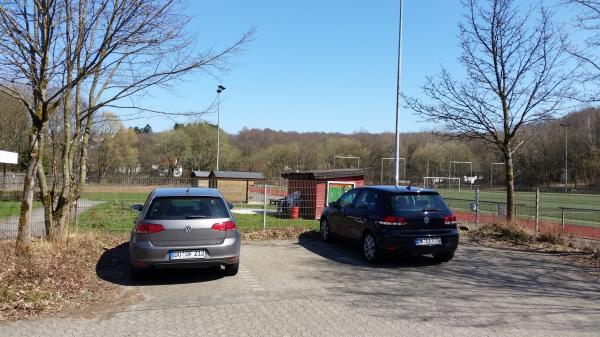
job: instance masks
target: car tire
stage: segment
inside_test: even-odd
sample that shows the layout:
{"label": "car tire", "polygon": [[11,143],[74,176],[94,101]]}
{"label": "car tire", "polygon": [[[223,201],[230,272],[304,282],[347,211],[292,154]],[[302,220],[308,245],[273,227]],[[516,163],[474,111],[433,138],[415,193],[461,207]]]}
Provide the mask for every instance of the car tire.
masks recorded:
{"label": "car tire", "polygon": [[329,225],[327,220],[324,217],[320,222],[320,232],[319,232],[321,240],[325,242],[331,242],[331,233],[329,229]]}
{"label": "car tire", "polygon": [[451,260],[454,256],[454,251],[449,251],[451,252],[447,252],[434,254],[433,255],[434,260],[441,263],[442,262],[447,262]]}
{"label": "car tire", "polygon": [[381,253],[376,240],[374,236],[370,231],[364,234],[362,242],[362,250],[363,256],[368,263],[377,263],[380,259]]}
{"label": "car tire", "polygon": [[227,265],[225,265],[225,267],[224,272],[226,276],[234,276],[238,273],[239,269],[239,262],[236,262],[238,263]]}

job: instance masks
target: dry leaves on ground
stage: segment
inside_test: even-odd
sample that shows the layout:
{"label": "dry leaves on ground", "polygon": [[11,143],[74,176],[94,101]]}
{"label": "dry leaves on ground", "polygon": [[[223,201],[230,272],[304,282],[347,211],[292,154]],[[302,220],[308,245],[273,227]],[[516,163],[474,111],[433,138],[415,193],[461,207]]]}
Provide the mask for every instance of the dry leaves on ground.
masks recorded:
{"label": "dry leaves on ground", "polygon": [[14,241],[0,241],[0,248],[0,304],[0,321],[18,319],[22,319],[36,315],[57,312],[66,308],[81,306],[88,302],[93,301],[112,288],[109,284],[98,279],[96,275],[96,265],[103,252],[108,248],[113,247],[127,240],[125,236],[96,233],[87,233],[71,236],[68,241],[60,243],[53,243],[45,241],[37,241],[32,244],[31,252],[26,256],[16,256],[14,248]]}

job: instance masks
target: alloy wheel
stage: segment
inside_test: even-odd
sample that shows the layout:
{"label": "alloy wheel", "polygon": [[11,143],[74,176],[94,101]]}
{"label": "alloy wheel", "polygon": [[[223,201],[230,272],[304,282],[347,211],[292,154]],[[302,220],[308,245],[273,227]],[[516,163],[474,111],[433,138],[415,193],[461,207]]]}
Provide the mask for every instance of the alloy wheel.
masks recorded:
{"label": "alloy wheel", "polygon": [[373,261],[375,259],[376,255],[376,245],[375,240],[371,233],[367,233],[363,241],[363,250],[365,258],[369,261]]}
{"label": "alloy wheel", "polygon": [[327,241],[329,238],[329,230],[327,220],[323,219],[320,224],[320,232],[321,238],[323,241]]}

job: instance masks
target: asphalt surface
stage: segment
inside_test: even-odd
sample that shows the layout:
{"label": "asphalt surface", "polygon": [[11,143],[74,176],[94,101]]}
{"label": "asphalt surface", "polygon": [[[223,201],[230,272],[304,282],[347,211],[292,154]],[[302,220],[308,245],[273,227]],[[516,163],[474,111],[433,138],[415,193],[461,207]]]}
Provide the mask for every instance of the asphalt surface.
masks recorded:
{"label": "asphalt surface", "polygon": [[509,336],[597,336],[600,329],[600,286],[598,271],[575,266],[554,255],[494,249],[468,244],[461,245],[453,261],[437,265],[428,257],[403,260],[391,260],[375,267],[364,264],[356,248],[337,243],[328,244],[312,239],[300,239],[299,242],[279,241],[245,243],[242,247],[242,263],[239,274],[234,277],[225,277],[211,271],[178,271],[157,273],[144,284],[131,284],[122,260],[126,257],[126,243],[107,252],[98,263],[98,275],[108,281],[142,294],[144,299],[136,304],[113,308],[88,318],[80,317],[54,318],[16,322],[0,325],[0,336],[305,336]]}

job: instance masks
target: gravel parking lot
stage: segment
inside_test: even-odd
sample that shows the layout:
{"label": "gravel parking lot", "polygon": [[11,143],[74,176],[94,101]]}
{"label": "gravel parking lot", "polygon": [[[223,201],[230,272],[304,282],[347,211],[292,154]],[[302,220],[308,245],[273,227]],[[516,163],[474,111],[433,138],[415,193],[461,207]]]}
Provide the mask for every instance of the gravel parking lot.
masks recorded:
{"label": "gravel parking lot", "polygon": [[428,257],[389,262],[373,267],[365,264],[356,249],[338,243],[328,244],[307,237],[298,242],[284,241],[246,242],[242,248],[242,262],[240,273],[235,277],[222,277],[208,271],[191,271],[161,272],[144,284],[131,284],[122,262],[126,249],[126,244],[107,252],[99,264],[98,275],[129,290],[141,293],[144,299],[132,305],[116,306],[92,315],[23,321],[0,325],[0,336],[327,336],[422,336],[435,334],[449,336],[596,336],[600,330],[600,287],[598,271],[575,266],[556,256],[510,250],[501,250],[466,244],[461,246],[454,260],[449,263],[437,265]]}

